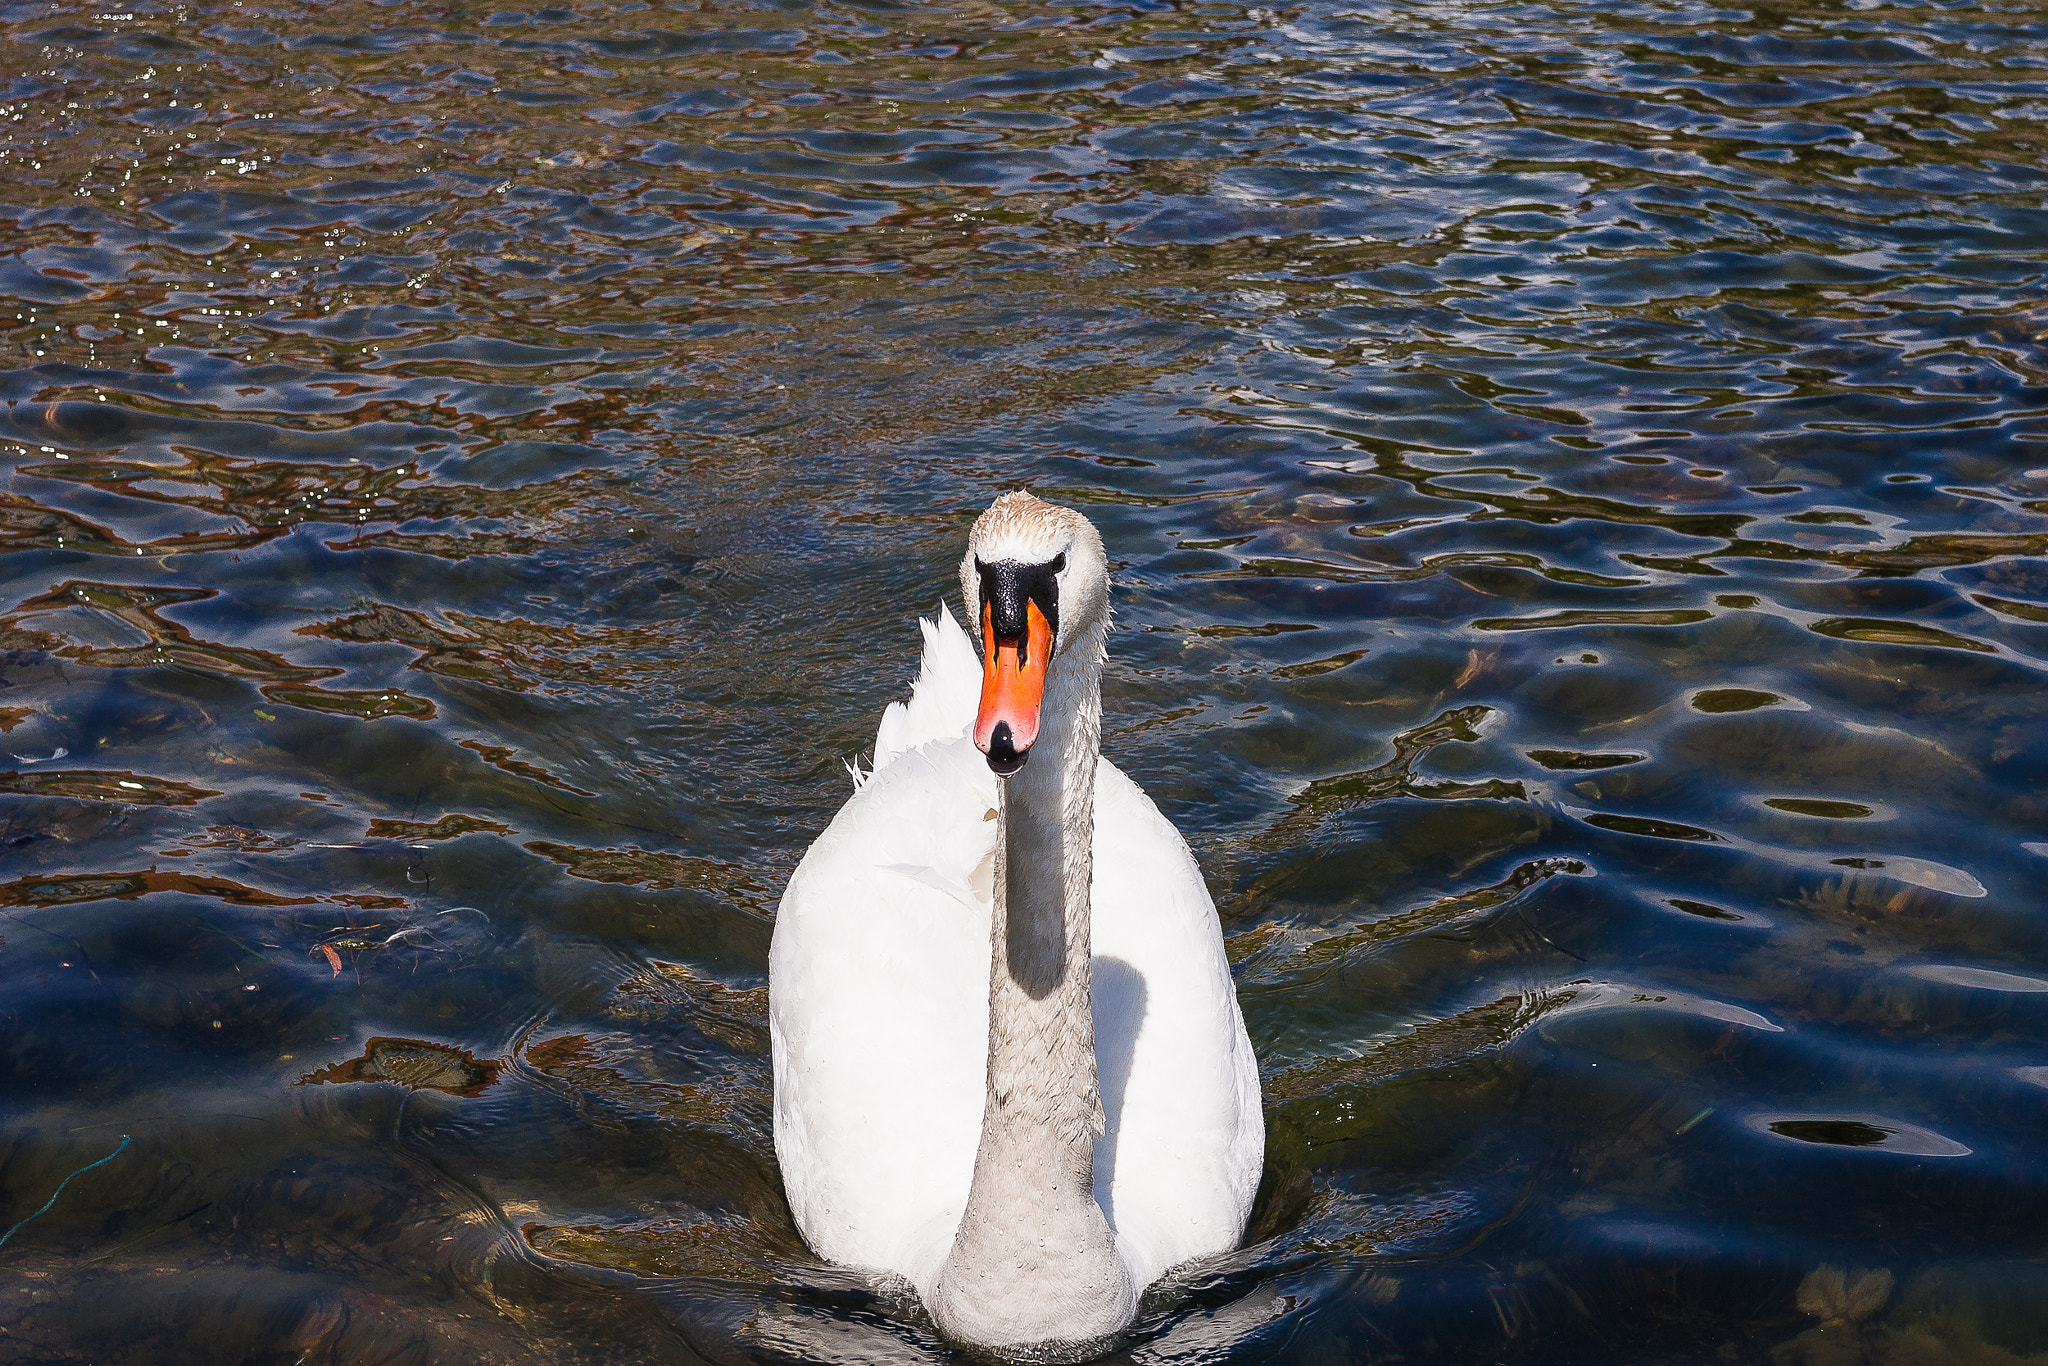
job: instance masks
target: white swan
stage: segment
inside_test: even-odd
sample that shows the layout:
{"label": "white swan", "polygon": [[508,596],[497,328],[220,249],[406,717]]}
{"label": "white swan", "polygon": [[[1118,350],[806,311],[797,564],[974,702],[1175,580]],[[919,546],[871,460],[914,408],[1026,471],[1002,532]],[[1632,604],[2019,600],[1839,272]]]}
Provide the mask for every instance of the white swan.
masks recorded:
{"label": "white swan", "polygon": [[960,572],[963,597],[983,636],[982,659],[948,612],[922,625],[926,648],[911,700],[887,708],[870,772],[794,873],[777,912],[769,965],[775,1144],[791,1209],[809,1246],[827,1261],[899,1274],[914,1285],[942,1332],[960,1342],[1001,1349],[1085,1349],[1127,1326],[1145,1286],[1178,1263],[1233,1248],[1241,1238],[1263,1161],[1263,1128],[1256,1062],[1243,1025],[1211,899],[1185,842],[1136,785],[1099,755],[1101,672],[1109,613],[1106,562],[1097,530],[1081,515],[1018,492],[1001,498],[975,522]]}

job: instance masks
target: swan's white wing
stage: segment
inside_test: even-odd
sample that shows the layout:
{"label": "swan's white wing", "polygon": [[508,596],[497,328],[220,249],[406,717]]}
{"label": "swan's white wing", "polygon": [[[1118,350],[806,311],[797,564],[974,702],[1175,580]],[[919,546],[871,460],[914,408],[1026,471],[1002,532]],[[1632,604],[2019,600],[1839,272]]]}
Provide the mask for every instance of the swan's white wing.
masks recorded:
{"label": "swan's white wing", "polygon": [[1105,1110],[1111,1125],[1096,1149],[1097,1196],[1111,1220],[1134,1281],[1145,1286],[1176,1264],[1237,1246],[1260,1178],[1264,1138],[1256,1060],[1244,1028],[1213,904],[1196,863],[1181,836],[1137,785],[1106,760],[1098,766],[1093,893],[1094,1017]]}
{"label": "swan's white wing", "polygon": [[887,706],[878,730],[871,770],[878,772],[896,758],[928,742],[966,735],[978,707],[983,672],[980,657],[949,609],[942,605],[935,619],[919,619],[924,645],[919,674],[908,700]]}
{"label": "swan's white wing", "polygon": [[[808,851],[781,900],[771,946],[770,1013],[774,1050],[776,1149],[793,1213],[809,1246],[831,1262],[895,1271],[927,1291],[951,1243],[970,1185],[985,1093],[991,888],[996,780],[970,740],[933,741],[882,762]],[[931,676],[933,632],[927,627],[927,677]]]}

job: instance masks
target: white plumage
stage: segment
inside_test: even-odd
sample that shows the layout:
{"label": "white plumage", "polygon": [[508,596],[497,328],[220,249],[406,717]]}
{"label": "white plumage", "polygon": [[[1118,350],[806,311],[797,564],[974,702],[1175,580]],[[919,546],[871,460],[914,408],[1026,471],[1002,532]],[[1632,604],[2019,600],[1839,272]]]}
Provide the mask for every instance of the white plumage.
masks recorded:
{"label": "white plumage", "polygon": [[[980,656],[948,611],[922,627],[923,663],[909,700],[889,706],[879,725],[872,770],[809,851],[782,897],[770,955],[776,1146],[791,1207],[808,1244],[828,1261],[903,1275],[929,1301],[969,1197],[989,1080],[991,926],[999,780],[970,738],[983,671]],[[1187,845],[1144,793],[1111,763],[1097,761],[1092,892],[1093,1017],[1105,1128],[1094,1147],[1095,1194],[1133,1284],[1141,1288],[1175,1265],[1234,1247],[1241,1237],[1262,1165],[1263,1132],[1256,1064],[1239,1011],[1212,902]]]}

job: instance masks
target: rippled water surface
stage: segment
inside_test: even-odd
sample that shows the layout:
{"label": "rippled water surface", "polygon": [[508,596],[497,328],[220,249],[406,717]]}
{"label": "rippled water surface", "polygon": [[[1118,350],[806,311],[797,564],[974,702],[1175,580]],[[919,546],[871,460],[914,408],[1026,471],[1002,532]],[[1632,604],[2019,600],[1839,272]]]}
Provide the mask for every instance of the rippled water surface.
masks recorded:
{"label": "rippled water surface", "polygon": [[2,3],[0,9],[0,934],[0,1363],[916,1361],[947,1354],[916,1311],[809,1257],[784,1205],[770,1141],[764,970],[775,897],[915,663],[915,617],[946,595],[967,521],[998,490],[1025,484],[1097,519],[1118,575],[1105,745],[1187,832],[1215,892],[1264,1075],[1270,1154],[1247,1248],[1155,1291],[1126,1351],[1144,1361],[1987,1363],[2048,1352],[2048,732],[2048,11],[2025,1],[1313,0],[1280,9],[1160,0],[682,0],[518,10],[452,0]]}

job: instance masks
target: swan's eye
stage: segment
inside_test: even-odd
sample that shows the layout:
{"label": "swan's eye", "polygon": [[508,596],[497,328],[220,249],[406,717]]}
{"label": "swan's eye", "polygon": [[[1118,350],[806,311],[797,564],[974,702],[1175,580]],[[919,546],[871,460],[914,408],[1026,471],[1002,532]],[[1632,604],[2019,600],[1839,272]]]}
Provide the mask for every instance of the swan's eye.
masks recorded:
{"label": "swan's eye", "polygon": [[1065,572],[1067,565],[1066,553],[1063,551],[1052,560],[1048,567],[1053,574],[1060,574]]}

